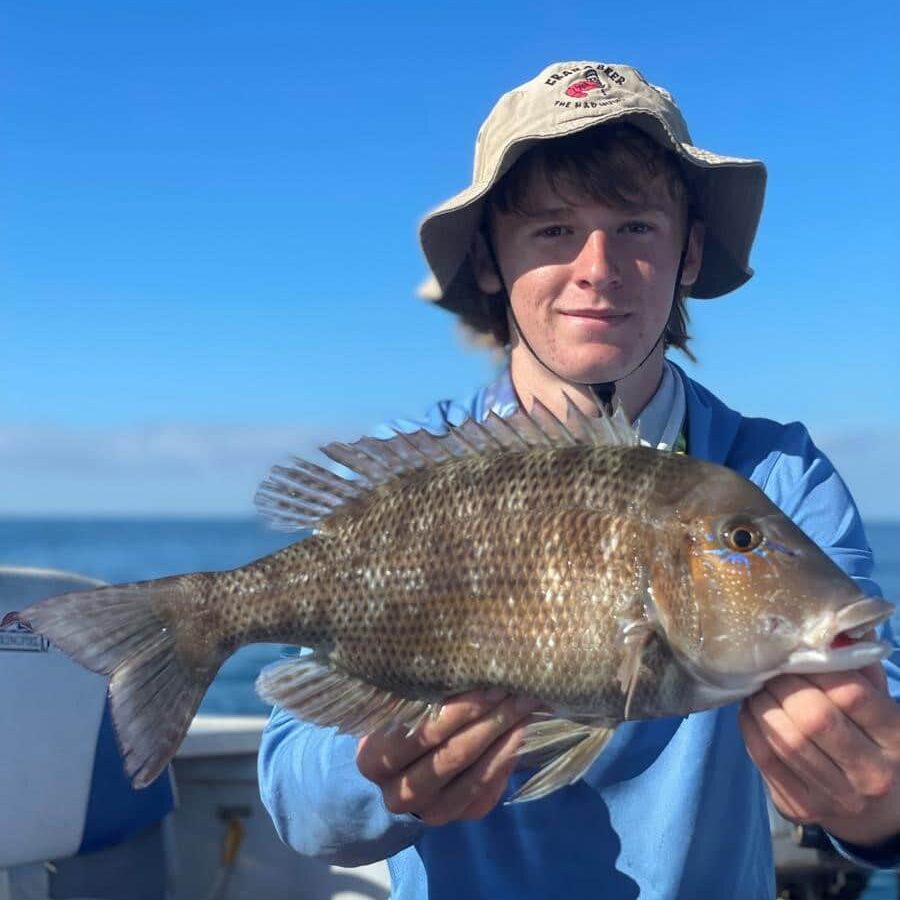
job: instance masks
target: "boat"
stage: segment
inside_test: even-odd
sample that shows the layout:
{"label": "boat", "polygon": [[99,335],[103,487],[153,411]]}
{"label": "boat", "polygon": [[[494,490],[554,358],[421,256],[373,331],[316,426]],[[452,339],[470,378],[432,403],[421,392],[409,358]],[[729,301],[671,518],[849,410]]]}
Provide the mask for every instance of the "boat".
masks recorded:
{"label": "boat", "polygon": [[[99,586],[101,582],[71,572],[0,565],[0,683],[5,689],[5,703],[0,704],[0,733],[19,736],[19,740],[4,739],[0,753],[0,790],[4,812],[0,820],[0,900],[44,900],[51,897],[84,900],[305,900],[388,900],[391,886],[385,862],[347,869],[298,855],[280,841],[258,795],[256,755],[266,716],[197,715],[166,777],[144,791],[133,791],[114,762],[119,758],[108,717],[105,678],[87,672],[19,624],[8,614],[36,600],[70,590]],[[769,807],[779,899],[802,900],[824,897],[846,900],[864,896],[870,873],[841,858],[817,829],[791,825]],[[113,778],[100,777],[100,770],[116,770]]]}

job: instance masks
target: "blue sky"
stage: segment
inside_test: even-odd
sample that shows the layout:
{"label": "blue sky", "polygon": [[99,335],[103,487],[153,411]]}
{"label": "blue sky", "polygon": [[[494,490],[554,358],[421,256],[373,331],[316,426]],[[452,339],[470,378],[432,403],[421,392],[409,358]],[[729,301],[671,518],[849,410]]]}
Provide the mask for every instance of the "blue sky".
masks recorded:
{"label": "blue sky", "polygon": [[699,365],[687,369],[745,413],[803,421],[835,459],[868,517],[900,517],[896,455],[900,434],[898,203],[898,14],[895,2],[790,4],[519,2],[340,3],[81,0],[78,4],[6,3],[1,96],[5,138],[0,164],[3,248],[0,275],[0,513],[250,513],[254,486],[270,463],[333,436],[348,438],[388,417],[415,414],[437,398],[466,394],[491,374],[491,362],[459,342],[451,317],[416,300],[414,289],[425,273],[415,229],[423,212],[467,184],[476,129],[498,95],[555,60],[586,59],[631,63],[676,95],[698,144],[723,153],[764,158],[769,167],[769,191],[753,262],[758,276],[729,298],[691,304]]}

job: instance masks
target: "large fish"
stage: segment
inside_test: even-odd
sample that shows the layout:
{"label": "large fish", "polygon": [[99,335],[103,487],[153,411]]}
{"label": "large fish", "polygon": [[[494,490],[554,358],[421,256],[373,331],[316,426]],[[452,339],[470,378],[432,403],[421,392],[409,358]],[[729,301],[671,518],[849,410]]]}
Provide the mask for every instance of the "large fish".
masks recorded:
{"label": "large fish", "polygon": [[528,726],[522,752],[540,767],[515,798],[532,800],[578,779],[601,751],[614,726],[624,720],[680,715],[737,701],[779,674],[850,670],[880,660],[890,649],[865,634],[892,611],[887,601],[867,596],[755,486],[725,467],[641,446],[623,415],[589,419],[571,405],[564,425],[538,404],[530,414],[468,422],[440,437],[424,432],[323,447],[325,454],[357,473],[351,480],[303,460],[275,469],[259,491],[258,505],[287,529],[315,526],[315,535],[233,571],[184,575],[66,595],[30,606],[20,617],[87,668],[108,675],[112,712],[127,771],[137,787],[153,781],[174,755],[210,682],[227,656],[252,642],[282,642],[314,649],[264,671],[257,683],[260,694],[306,720],[361,735],[389,725],[412,730],[448,697],[472,689],[494,687],[542,701],[547,717]]}

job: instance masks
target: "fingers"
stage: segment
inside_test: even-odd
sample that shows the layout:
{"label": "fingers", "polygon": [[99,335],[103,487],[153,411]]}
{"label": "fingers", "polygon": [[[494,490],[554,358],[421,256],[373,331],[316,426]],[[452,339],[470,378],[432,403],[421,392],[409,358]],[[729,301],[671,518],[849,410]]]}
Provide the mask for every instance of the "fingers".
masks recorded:
{"label": "fingers", "polygon": [[[450,798],[444,797],[444,789],[463,772],[467,774],[467,784],[475,785],[480,777],[494,777],[497,773],[496,766],[497,760],[483,757],[496,756],[502,747],[491,749],[495,743],[528,715],[533,708],[510,697],[480,718],[462,727],[428,753],[420,757],[396,776],[381,784],[387,806],[394,812],[413,812],[428,821],[427,816],[436,807],[443,809],[448,804],[456,809],[466,788],[455,785]],[[466,772],[471,768],[481,766],[478,772]]]}
{"label": "fingers", "polygon": [[396,813],[414,813],[428,824],[437,825],[463,818],[478,818],[488,813],[500,799],[517,760],[515,753],[520,743],[526,720],[539,704],[526,698],[510,698],[497,691],[469,693],[447,701],[437,721],[427,721],[411,737],[401,733],[381,733],[368,736],[360,742],[357,761],[361,773],[381,787],[387,808]]}
{"label": "fingers", "polygon": [[[746,701],[745,708],[752,718],[755,727],[753,747],[748,740],[748,750],[755,762],[772,786],[781,785],[802,801],[806,798],[809,786],[816,786],[819,794],[824,794],[847,815],[859,812],[860,802],[856,797],[856,791],[844,772],[797,724],[782,705],[781,698],[764,689]],[[805,790],[798,790],[801,783]]]}
{"label": "fingers", "polygon": [[764,691],[774,698],[779,710],[778,721],[790,723],[785,728],[797,733],[811,749],[807,755],[815,758],[821,767],[821,760],[828,758],[839,767],[844,768],[877,753],[877,748],[868,736],[818,687],[806,679],[793,676],[787,676],[769,683]]}
{"label": "fingers", "polygon": [[841,712],[852,720],[862,733],[875,743],[886,749],[900,749],[900,713],[887,692],[885,671],[880,664],[855,672],[837,672],[805,676],[810,683],[820,689]]}
{"label": "fingers", "polygon": [[847,781],[859,799],[883,797],[892,787],[896,776],[891,760],[900,749],[900,711],[866,679],[853,673],[832,673],[827,676],[820,675],[801,678],[790,676],[770,682],[767,688],[777,699],[785,713],[807,739],[845,773]]}
{"label": "fingers", "polygon": [[477,819],[486,815],[496,806],[503,794],[509,777],[517,762],[515,752],[521,741],[524,724],[513,729],[493,743],[476,763],[452,781],[431,805],[423,812],[422,817],[427,824],[436,826],[460,819]]}
{"label": "fingers", "polygon": [[858,674],[862,676],[878,690],[881,694],[886,695],[888,694],[887,674],[884,666],[879,663],[875,663],[858,670]]}
{"label": "fingers", "polygon": [[795,676],[790,675],[771,680],[762,691],[745,701],[739,717],[748,751],[767,782],[777,806],[795,820],[821,822],[829,818],[868,817],[874,803],[882,805],[894,789],[900,769],[900,711],[871,677],[854,672]]}
{"label": "fingers", "polygon": [[362,739],[359,746],[357,761],[362,775],[379,784],[407,768],[410,764],[441,744],[456,732],[485,715],[503,701],[506,692],[496,690],[476,691],[448,699],[443,705],[439,716],[435,721],[428,717],[410,737],[402,730],[377,732]]}
{"label": "fingers", "polygon": [[756,721],[746,702],[740,709],[739,719],[748,753],[765,778],[775,805],[782,815],[795,822],[812,822],[816,820],[816,814],[812,807],[807,787],[774,753]]}

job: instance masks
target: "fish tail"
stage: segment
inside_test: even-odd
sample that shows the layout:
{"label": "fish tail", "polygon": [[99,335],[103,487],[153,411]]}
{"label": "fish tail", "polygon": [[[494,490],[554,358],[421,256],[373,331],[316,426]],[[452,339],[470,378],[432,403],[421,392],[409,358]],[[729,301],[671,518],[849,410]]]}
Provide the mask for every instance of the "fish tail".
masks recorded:
{"label": "fish tail", "polygon": [[[185,735],[206,690],[228,653],[190,619],[191,599],[201,587],[198,575],[185,575],[66,594],[34,604],[21,612],[18,617],[85,668],[109,677],[109,696],[113,721],[123,757],[124,768],[137,788],[148,786],[168,765]],[[202,633],[206,640],[196,640]]]}

